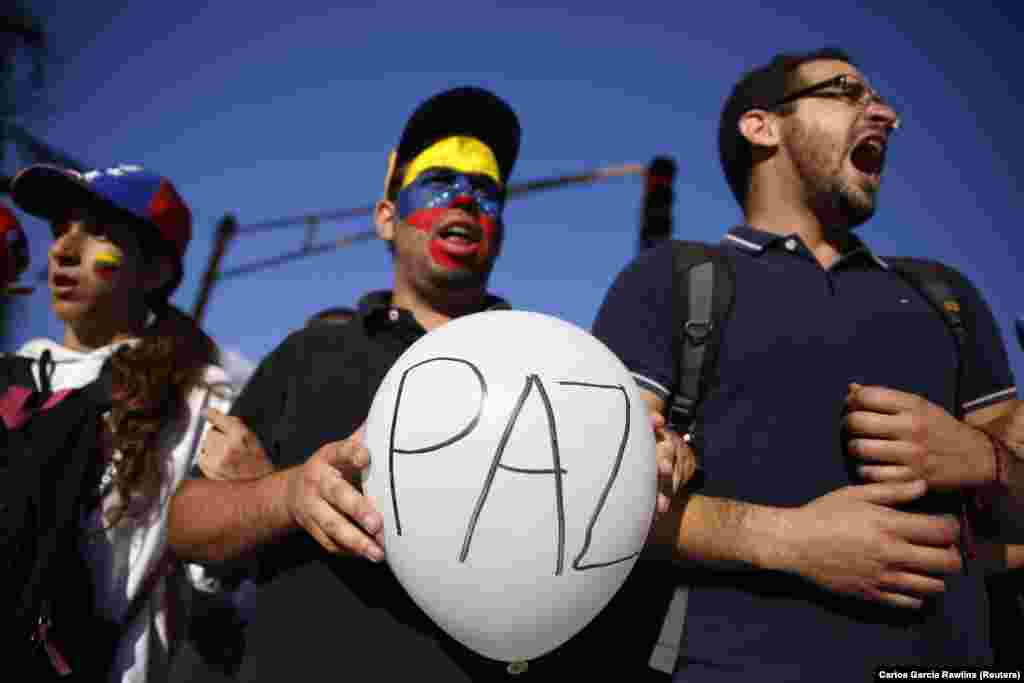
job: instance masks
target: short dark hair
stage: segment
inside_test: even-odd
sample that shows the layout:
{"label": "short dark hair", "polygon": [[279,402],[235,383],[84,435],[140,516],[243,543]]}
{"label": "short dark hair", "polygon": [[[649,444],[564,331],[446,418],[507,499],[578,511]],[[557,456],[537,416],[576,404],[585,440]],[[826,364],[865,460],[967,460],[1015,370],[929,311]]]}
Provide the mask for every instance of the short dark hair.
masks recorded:
{"label": "short dark hair", "polygon": [[[752,146],[738,129],[738,121],[747,111],[757,108],[768,108],[796,87],[796,70],[805,63],[822,60],[837,60],[856,66],[848,54],[838,48],[826,47],[810,52],[776,54],[768,64],[749,71],[736,83],[721,112],[718,135],[720,161],[727,181],[738,203],[743,206],[748,192],[753,161]],[[794,105],[790,104],[779,110],[785,113]]]}

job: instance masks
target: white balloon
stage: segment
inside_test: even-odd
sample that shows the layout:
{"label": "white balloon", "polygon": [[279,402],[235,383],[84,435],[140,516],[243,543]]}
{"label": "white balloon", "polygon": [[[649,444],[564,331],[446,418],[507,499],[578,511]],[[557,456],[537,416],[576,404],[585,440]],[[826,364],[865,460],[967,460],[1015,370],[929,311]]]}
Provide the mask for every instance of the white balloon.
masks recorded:
{"label": "white balloon", "polygon": [[373,401],[367,423],[366,440],[371,460],[363,489],[384,517],[387,562],[414,601],[452,637],[486,657],[510,663],[531,660],[551,651],[579,632],[607,605],[631,571],[653,521],[657,483],[654,439],[648,412],[628,371],[614,354],[588,332],[551,316],[521,311],[493,311],[461,317],[435,329],[412,345],[388,372]]}

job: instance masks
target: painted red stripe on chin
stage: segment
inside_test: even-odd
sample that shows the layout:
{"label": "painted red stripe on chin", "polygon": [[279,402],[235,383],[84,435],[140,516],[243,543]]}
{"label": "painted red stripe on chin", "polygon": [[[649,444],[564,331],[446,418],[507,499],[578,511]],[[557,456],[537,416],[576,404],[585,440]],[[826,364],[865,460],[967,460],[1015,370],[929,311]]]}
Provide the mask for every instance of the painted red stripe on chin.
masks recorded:
{"label": "painted red stripe on chin", "polygon": [[[418,231],[431,235],[435,227],[454,207],[440,207],[442,208],[422,209],[410,213],[404,221]],[[476,221],[482,229],[483,238],[475,257],[486,259],[494,242],[497,230],[497,221],[489,216],[482,215],[477,217]],[[429,252],[433,261],[444,268],[451,269],[463,267],[462,263],[446,251],[440,239],[434,237],[429,244]]]}
{"label": "painted red stripe on chin", "polygon": [[461,264],[449,255],[444,249],[439,240],[432,240],[429,246],[429,250],[432,260],[439,265],[448,269],[457,269]]}

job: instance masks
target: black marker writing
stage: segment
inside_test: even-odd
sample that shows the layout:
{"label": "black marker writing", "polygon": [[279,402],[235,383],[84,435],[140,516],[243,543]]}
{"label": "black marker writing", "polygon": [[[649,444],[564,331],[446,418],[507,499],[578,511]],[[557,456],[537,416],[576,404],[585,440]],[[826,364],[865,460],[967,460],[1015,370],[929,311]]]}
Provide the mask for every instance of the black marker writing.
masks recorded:
{"label": "black marker writing", "polygon": [[[395,454],[422,454],[436,451],[455,443],[469,435],[478,425],[487,395],[487,388],[485,379],[479,369],[472,363],[462,359],[447,357],[439,357],[422,361],[406,369],[402,374],[396,396],[391,426],[389,442],[389,458],[388,462],[392,502],[397,536],[401,535],[402,531],[399,513],[395,480]],[[401,400],[407,378],[412,371],[427,364],[437,362],[461,363],[469,367],[475,375],[480,385],[481,391],[481,398],[475,415],[466,427],[453,436],[437,444],[414,449],[400,449],[395,447],[395,437]]]}
{"label": "black marker writing", "polygon": [[582,564],[583,559],[590,547],[594,528],[599,516],[603,509],[610,491],[619,473],[629,436],[631,407],[628,394],[622,385],[603,385],[580,382],[560,381],[560,385],[594,389],[613,390],[619,391],[624,399],[625,407],[625,424],[622,438],[619,446],[617,455],[608,480],[598,500],[595,508],[586,528],[584,543],[579,553],[574,560],[572,565],[575,570],[586,570],[608,566],[629,560],[639,555],[640,550],[624,557],[601,563]]}
{"label": "black marker writing", "polygon": [[[510,416],[485,479],[484,486],[479,496],[470,520],[459,557],[459,562],[465,562],[468,555],[473,535],[487,497],[491,490],[498,469],[525,474],[554,474],[558,529],[557,534],[557,559],[555,576],[562,575],[564,567],[565,528],[565,516],[562,478],[565,473],[561,466],[554,413],[547,394],[540,379],[537,375],[532,374],[527,377],[525,385]],[[546,411],[553,462],[553,469],[524,469],[502,465],[501,460],[519,416],[533,386],[536,386]]]}

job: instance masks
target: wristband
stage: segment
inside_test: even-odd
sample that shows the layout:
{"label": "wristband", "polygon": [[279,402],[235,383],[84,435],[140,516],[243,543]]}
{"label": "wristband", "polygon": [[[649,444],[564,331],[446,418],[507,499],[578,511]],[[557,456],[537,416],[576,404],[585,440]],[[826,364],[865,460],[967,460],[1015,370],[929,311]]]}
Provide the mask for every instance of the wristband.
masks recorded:
{"label": "wristband", "polygon": [[985,432],[993,446],[994,467],[995,471],[993,481],[989,486],[1005,492],[1009,489],[1009,470],[1011,454],[1007,446],[999,439],[990,433],[986,431]]}
{"label": "wristband", "polygon": [[979,511],[986,511],[990,509],[994,501],[1007,493],[1009,489],[1009,460],[1011,455],[1007,446],[998,438],[985,430],[980,430],[987,436],[993,448],[994,471],[993,480],[977,488],[973,497],[975,508]]}

